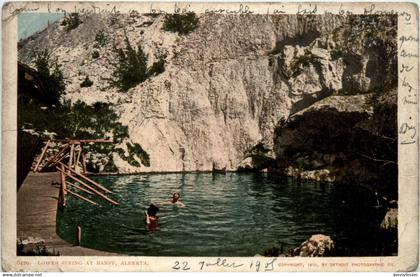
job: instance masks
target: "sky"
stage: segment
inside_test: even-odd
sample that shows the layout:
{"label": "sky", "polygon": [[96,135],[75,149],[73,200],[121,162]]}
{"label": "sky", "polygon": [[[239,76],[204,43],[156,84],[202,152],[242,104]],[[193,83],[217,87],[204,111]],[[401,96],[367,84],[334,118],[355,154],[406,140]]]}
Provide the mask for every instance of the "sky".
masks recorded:
{"label": "sky", "polygon": [[64,13],[23,13],[18,15],[18,40],[26,38],[32,35],[32,34],[45,28],[50,24],[64,16]]}

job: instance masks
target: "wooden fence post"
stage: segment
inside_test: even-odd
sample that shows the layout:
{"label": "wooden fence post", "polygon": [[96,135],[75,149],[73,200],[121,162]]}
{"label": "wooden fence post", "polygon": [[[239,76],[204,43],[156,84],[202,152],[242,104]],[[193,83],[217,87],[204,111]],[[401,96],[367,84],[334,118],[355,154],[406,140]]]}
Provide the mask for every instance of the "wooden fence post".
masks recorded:
{"label": "wooden fence post", "polygon": [[[63,190],[64,195],[68,194],[67,193],[66,191],[67,189],[66,180],[66,176],[62,171],[61,174],[61,182]],[[61,168],[62,166],[62,168],[64,172],[64,168],[62,164]]]}
{"label": "wooden fence post", "polygon": [[82,161],[83,173],[86,174],[87,174],[86,163],[86,161],[84,153],[80,154],[82,155]]}
{"label": "wooden fence post", "polygon": [[45,154],[47,150],[50,143],[50,140],[48,140],[40,156],[34,169],[34,172],[37,172],[39,166],[41,162],[42,161]]}
{"label": "wooden fence post", "polygon": [[72,168],[74,156],[74,149],[75,145],[73,144],[71,144],[70,153],[70,155],[68,165],[69,168]]}
{"label": "wooden fence post", "polygon": [[77,226],[76,231],[76,246],[80,246],[81,244],[81,227],[79,226]]}
{"label": "wooden fence post", "polygon": [[82,150],[81,151],[81,146],[79,146],[77,152],[77,158],[74,160],[76,160],[75,163],[75,170],[77,173],[81,173],[80,172],[79,162]]}
{"label": "wooden fence post", "polygon": [[86,162],[84,152],[83,144],[80,144],[81,150],[82,166],[84,175],[85,174],[87,174],[86,166]]}
{"label": "wooden fence post", "polygon": [[61,172],[61,176],[60,193],[60,205],[63,209],[66,205],[66,200],[65,196],[66,192],[65,191],[65,187],[63,186],[67,185],[65,183],[65,177],[64,173]]}

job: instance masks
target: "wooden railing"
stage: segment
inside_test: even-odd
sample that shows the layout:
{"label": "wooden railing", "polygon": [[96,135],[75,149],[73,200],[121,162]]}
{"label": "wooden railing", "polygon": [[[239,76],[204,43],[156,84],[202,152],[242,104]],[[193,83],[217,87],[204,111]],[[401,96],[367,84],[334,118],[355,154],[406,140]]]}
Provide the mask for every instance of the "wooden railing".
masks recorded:
{"label": "wooden railing", "polygon": [[[53,139],[47,141],[34,168],[34,172],[47,168],[56,168],[60,173],[60,207],[66,207],[66,196],[67,194],[87,202],[94,205],[99,205],[97,202],[82,195],[83,193],[96,196],[104,200],[113,205],[118,205],[119,203],[106,195],[107,194],[113,194],[110,190],[84,175],[87,173],[83,144],[88,143],[111,143],[113,140],[105,139]],[[45,158],[47,151],[51,144],[51,142],[58,142],[64,144],[60,150],[47,160]],[[41,163],[45,159],[46,161],[41,168]],[[63,162],[66,161],[67,165]]]}
{"label": "wooden railing", "polygon": [[[73,169],[79,172],[81,168],[83,173],[87,173],[85,156],[84,149],[84,144],[89,143],[112,143],[112,140],[106,139],[52,139],[47,141],[43,149],[33,170],[35,173],[43,169],[54,168],[59,162],[63,162],[64,160],[68,160],[68,166]],[[47,150],[50,146],[52,142],[58,142],[63,144],[63,147],[55,154],[47,159],[45,163],[41,169],[41,163],[46,155]]]}
{"label": "wooden railing", "polygon": [[[98,200],[103,200],[112,205],[118,205],[120,204],[105,194],[112,194],[112,191],[110,190],[86,176],[87,172],[83,144],[88,143],[109,143],[113,140],[103,139],[88,140],[78,139],[54,139],[47,141],[33,170],[35,173],[44,169],[54,169],[54,168],[60,172],[60,182],[59,201],[58,205],[62,208],[66,208],[66,201],[68,195],[76,198],[96,206],[100,206],[99,201]],[[51,144],[51,142],[58,142],[63,144],[61,149],[51,157],[45,158],[47,151]],[[76,246],[81,246],[82,231],[81,226],[76,226]],[[94,197],[99,199],[91,199]],[[66,161],[67,165],[63,162]]]}
{"label": "wooden railing", "polygon": [[[56,168],[60,173],[61,178],[60,191],[60,206],[65,208],[66,204],[66,195],[69,194],[72,196],[87,202],[91,204],[99,206],[98,203],[80,194],[78,194],[83,192],[88,194],[97,196],[102,199],[113,205],[119,205],[118,202],[105,195],[107,193],[111,194],[112,192],[108,189],[89,178],[79,173],[67,166],[61,162],[58,162]],[[79,193],[68,189],[67,186],[71,187],[74,190],[78,191]],[[67,181],[67,178],[71,179],[74,182]]]}

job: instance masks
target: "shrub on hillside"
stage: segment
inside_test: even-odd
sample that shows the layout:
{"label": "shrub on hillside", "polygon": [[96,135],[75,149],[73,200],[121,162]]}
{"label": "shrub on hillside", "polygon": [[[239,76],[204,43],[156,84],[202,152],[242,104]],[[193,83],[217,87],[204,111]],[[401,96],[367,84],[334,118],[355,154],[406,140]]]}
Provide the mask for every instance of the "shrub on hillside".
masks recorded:
{"label": "shrub on hillside", "polygon": [[94,47],[98,48],[100,47],[104,47],[107,43],[108,39],[103,30],[102,30],[98,32],[95,37],[95,43]]}
{"label": "shrub on hillside", "polygon": [[320,70],[321,68],[320,57],[309,52],[303,55],[296,57],[291,61],[290,66],[290,74],[292,77],[296,77],[303,72],[303,68],[308,67],[312,64],[313,65]]}
{"label": "shrub on hillside", "polygon": [[135,143],[133,144],[128,142],[127,144],[126,142],[127,152],[129,154],[126,154],[126,151],[121,148],[116,148],[116,150],[118,154],[123,160],[127,162],[131,165],[136,167],[140,167],[142,165],[137,161],[140,160],[143,165],[147,167],[151,166],[150,165],[150,159],[149,154],[145,151],[144,151],[140,145],[140,144]]}
{"label": "shrub on hillside", "polygon": [[99,58],[100,55],[98,51],[94,50],[92,53],[92,58],[95,59]]}
{"label": "shrub on hillside", "polygon": [[86,76],[82,83],[81,82],[80,87],[91,87],[93,85],[93,81],[90,80],[88,76]]}
{"label": "shrub on hillside", "polygon": [[113,73],[113,77],[115,78],[114,85],[118,87],[122,91],[126,91],[140,83],[144,82],[147,78],[147,63],[148,57],[144,52],[141,46],[136,49],[132,47],[128,40],[127,36],[125,40],[126,45],[125,49],[114,49],[118,57],[118,63],[114,65],[115,69]]}
{"label": "shrub on hillside", "polygon": [[181,35],[185,35],[190,33],[195,30],[198,26],[199,20],[196,16],[194,12],[188,12],[190,13],[182,14],[173,14],[167,15],[165,16],[165,20],[163,26],[163,30],[172,32],[176,32]]}
{"label": "shrub on hillside", "polygon": [[113,64],[114,67],[113,78],[114,76],[113,85],[117,87],[122,91],[126,91],[131,88],[143,82],[148,78],[152,76],[158,75],[164,71],[164,63],[165,61],[162,57],[149,68],[147,66],[148,61],[148,57],[145,53],[140,45],[136,49],[132,47],[127,37],[126,36],[125,43],[125,49],[121,48],[117,49],[115,46],[115,51],[117,55],[118,63]]}
{"label": "shrub on hillside", "polygon": [[164,72],[165,70],[165,61],[163,57],[162,57],[158,59],[159,60],[153,63],[153,64],[148,71],[148,75],[149,77],[158,75]]}
{"label": "shrub on hillside", "polygon": [[66,26],[64,28],[66,32],[68,32],[72,30],[77,28],[82,22],[81,21],[78,13],[71,13],[70,15],[65,17],[61,23],[62,26]]}

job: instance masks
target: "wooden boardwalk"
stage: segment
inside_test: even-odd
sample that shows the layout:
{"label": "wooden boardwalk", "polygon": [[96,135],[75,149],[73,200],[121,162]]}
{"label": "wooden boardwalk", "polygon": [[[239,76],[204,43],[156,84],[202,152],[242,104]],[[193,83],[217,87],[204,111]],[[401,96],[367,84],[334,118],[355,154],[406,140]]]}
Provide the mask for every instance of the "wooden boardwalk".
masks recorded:
{"label": "wooden boardwalk", "polygon": [[[59,237],[56,232],[56,220],[59,188],[60,176],[58,172],[48,173],[31,173],[27,176],[19,190],[17,196],[17,237],[24,239],[29,237],[40,238],[44,239],[47,249],[53,249],[58,252],[63,256],[113,256],[118,254],[90,249],[82,247],[77,247],[70,244]],[[54,181],[58,185],[51,185]]]}

